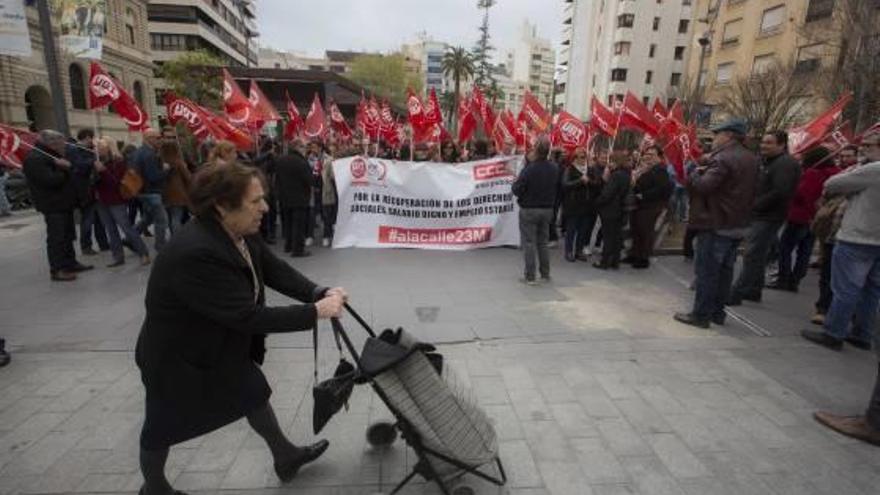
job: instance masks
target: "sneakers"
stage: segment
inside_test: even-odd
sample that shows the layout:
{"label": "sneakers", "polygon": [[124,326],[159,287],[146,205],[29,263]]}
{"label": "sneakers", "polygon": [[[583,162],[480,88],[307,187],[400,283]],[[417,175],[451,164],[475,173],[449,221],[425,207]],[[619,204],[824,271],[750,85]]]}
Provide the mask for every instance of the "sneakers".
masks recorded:
{"label": "sneakers", "polygon": [[331,239],[328,238],[324,238],[322,242],[322,247],[326,247],[324,248],[330,247],[331,243]]}
{"label": "sneakers", "polygon": [[314,243],[314,239],[311,237],[309,237],[305,239],[305,246],[307,247],[311,247]]}

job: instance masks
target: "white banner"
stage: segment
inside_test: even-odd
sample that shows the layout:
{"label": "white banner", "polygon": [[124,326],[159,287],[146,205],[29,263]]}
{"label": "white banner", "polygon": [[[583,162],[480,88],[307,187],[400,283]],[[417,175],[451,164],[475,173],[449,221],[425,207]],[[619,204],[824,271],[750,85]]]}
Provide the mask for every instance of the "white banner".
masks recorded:
{"label": "white banner", "polygon": [[356,156],[334,161],[332,165],[338,192],[338,214],[333,243],[333,248],[354,247],[398,247],[428,249],[459,250],[506,245],[519,245],[518,206],[510,189],[523,157],[498,157],[493,159],[456,164],[425,162],[404,162]]}
{"label": "white banner", "polygon": [[106,0],[53,0],[55,14],[59,19],[61,33],[60,42],[63,51],[72,55],[77,58],[100,60],[102,55],[103,39],[106,28]]}
{"label": "white banner", "polygon": [[0,55],[5,55],[21,57],[28,57],[32,55],[31,46],[26,14],[23,0],[0,0]]}

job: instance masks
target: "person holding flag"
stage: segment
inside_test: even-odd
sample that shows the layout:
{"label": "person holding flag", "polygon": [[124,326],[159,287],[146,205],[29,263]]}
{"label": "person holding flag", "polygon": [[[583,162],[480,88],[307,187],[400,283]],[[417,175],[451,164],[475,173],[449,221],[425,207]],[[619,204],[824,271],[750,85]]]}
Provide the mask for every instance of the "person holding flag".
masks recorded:
{"label": "person holding flag", "polygon": [[690,312],[675,313],[674,319],[682,323],[706,329],[712,323],[723,325],[726,318],[725,307],[732,282],[738,246],[748,233],[752,202],[756,191],[759,169],[759,158],[743,146],[748,127],[742,119],[732,119],[713,128],[714,137],[713,150],[688,177],[688,190],[691,200],[689,225],[697,231],[697,253],[695,259],[695,296],[693,308]]}

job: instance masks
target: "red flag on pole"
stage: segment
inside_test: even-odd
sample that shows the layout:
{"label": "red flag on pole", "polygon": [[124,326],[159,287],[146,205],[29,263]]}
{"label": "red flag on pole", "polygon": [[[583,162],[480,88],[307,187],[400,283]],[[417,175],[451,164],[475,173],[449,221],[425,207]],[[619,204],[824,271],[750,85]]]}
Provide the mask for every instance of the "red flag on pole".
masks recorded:
{"label": "red flag on pole", "polygon": [[246,151],[252,151],[254,148],[254,141],[250,134],[242,129],[235,126],[230,123],[226,116],[217,115],[207,108],[200,106],[202,113],[212,125],[218,129],[223,134],[222,138],[218,136],[218,139],[224,139],[233,143],[239,150]]}
{"label": "red flag on pole", "polygon": [[620,121],[620,126],[639,131],[652,137],[656,137],[659,133],[660,125],[654,117],[651,111],[634,95],[629,90],[625,97],[621,110]]}
{"label": "red flag on pole", "polygon": [[188,99],[179,97],[169,91],[165,92],[166,115],[168,120],[173,126],[179,122],[183,122],[194,136],[201,142],[209,137],[219,140],[225,139],[226,135],[214,124],[201,107]]}
{"label": "red flag on pole", "polygon": [[594,95],[591,100],[591,112],[590,127],[596,132],[600,132],[610,137],[616,136],[617,132],[617,116],[614,112],[599,101]]}
{"label": "red flag on pole", "polygon": [[251,107],[251,117],[248,125],[255,128],[259,128],[267,122],[282,120],[280,115],[268,99],[260,89],[255,80],[250,80],[250,86],[249,103]]}
{"label": "red flag on pole", "polygon": [[435,90],[436,89],[432,88],[429,96],[428,103],[424,105],[424,120],[425,124],[442,124],[442,114]]}
{"label": "red flag on pole", "polygon": [[287,103],[288,121],[286,125],[285,124],[284,135],[285,139],[290,140],[294,139],[299,133],[303,127],[304,123],[297,107],[285,90],[285,95]]}
{"label": "red flag on pole", "polygon": [[458,107],[458,114],[457,118],[458,122],[458,140],[459,144],[463,144],[472,137],[477,125],[476,117],[473,113],[472,106],[470,102],[470,96],[468,96],[459,100]]}
{"label": "red flag on pole", "polygon": [[346,141],[352,138],[352,131],[334,100],[331,99],[329,109],[331,126],[339,138]]}
{"label": "red flag on pole", "polygon": [[117,81],[104,71],[98,63],[92,62],[90,68],[89,93],[89,105],[90,109],[100,108],[109,104],[127,125],[130,131],[140,131],[149,127],[148,116],[135,99],[130,96]]}
{"label": "red flag on pole", "polygon": [[551,119],[550,115],[537,99],[527,90],[526,90],[518,119],[526,122],[533,129],[538,132],[543,132],[549,127]]}
{"label": "red flag on pole", "polygon": [[316,92],[308,114],[305,120],[304,133],[307,139],[317,139],[322,140],[327,132],[323,107],[318,93]]}
{"label": "red flag on pole", "polygon": [[[29,131],[2,124],[0,124],[0,160],[7,165],[16,168],[21,168],[24,160],[26,156],[33,147],[37,139],[37,135]],[[4,192],[0,190],[0,195]]]}
{"label": "red flag on pole", "polygon": [[251,119],[252,108],[248,98],[241,89],[228,71],[224,67],[223,72],[224,79],[223,82],[223,97],[225,112],[230,122],[235,125],[246,126]]}
{"label": "red flag on pole", "polygon": [[492,136],[492,134],[495,122],[495,116],[493,110],[486,100],[482,92],[478,86],[475,86],[473,92],[472,101],[475,111],[480,117],[483,123],[483,129],[487,136]]}
{"label": "red flag on pole", "polygon": [[589,138],[589,132],[586,125],[573,115],[563,110],[557,114],[557,119],[551,137],[551,141],[554,145],[561,146],[570,151],[578,147],[586,146]]}
{"label": "red flag on pole", "polygon": [[789,149],[791,154],[797,154],[802,152],[817,144],[829,131],[832,127],[834,123],[841,115],[845,107],[852,100],[852,92],[847,92],[833,105],[827,110],[810,122],[803,126],[793,128],[789,130]]}
{"label": "red flag on pole", "polygon": [[415,128],[419,128],[423,127],[427,124],[426,120],[427,120],[425,108],[419,97],[415,94],[411,88],[408,88],[407,105],[409,123]]}
{"label": "red flag on pole", "polygon": [[669,110],[665,106],[660,100],[660,99],[655,97],[653,105],[652,110],[653,115],[656,121],[660,123],[661,125],[664,124],[669,115]]}
{"label": "red flag on pole", "polygon": [[397,125],[392,113],[390,105],[384,100],[380,108],[380,132],[385,141],[390,144],[395,143],[398,139],[398,134]]}
{"label": "red flag on pole", "polygon": [[822,140],[819,145],[823,146],[833,153],[837,153],[844,148],[855,143],[856,141],[856,137],[852,129],[849,121],[845,121],[839,126],[828,133]]}

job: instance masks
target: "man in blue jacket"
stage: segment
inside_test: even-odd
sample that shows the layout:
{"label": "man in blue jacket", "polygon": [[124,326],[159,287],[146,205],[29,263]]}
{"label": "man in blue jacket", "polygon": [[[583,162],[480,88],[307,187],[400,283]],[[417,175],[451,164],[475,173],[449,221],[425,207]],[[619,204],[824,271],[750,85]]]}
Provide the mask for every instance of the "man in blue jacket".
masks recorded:
{"label": "man in blue jacket", "polygon": [[143,133],[143,144],[135,153],[133,166],[143,179],[143,188],[138,197],[141,203],[144,217],[138,225],[138,231],[143,233],[151,223],[155,225],[155,248],[157,252],[163,248],[166,242],[166,235],[168,227],[168,217],[163,202],[162,194],[171,169],[169,163],[163,163],[158,154],[158,149],[161,143],[161,135],[159,131],[153,129],[149,129]]}
{"label": "man in blue jacket", "polygon": [[81,213],[80,232],[80,247],[83,255],[95,255],[98,253],[93,249],[92,240],[92,232],[101,252],[109,250],[109,242],[105,231],[96,213],[93,179],[95,175],[95,167],[96,155],[94,149],[94,131],[90,129],[82,129],[77,133],[76,142],[68,144],[66,148],[66,157],[71,163],[71,178],[77,193],[78,207]]}
{"label": "man in blue jacket", "polygon": [[535,144],[533,159],[526,164],[512,187],[513,194],[517,197],[520,208],[520,226],[521,242],[525,264],[523,283],[530,285],[536,285],[536,254],[538,259],[541,282],[550,282],[550,271],[548,243],[550,224],[553,219],[553,209],[555,204],[559,171],[556,165],[547,159],[550,149],[549,140],[544,136]]}

